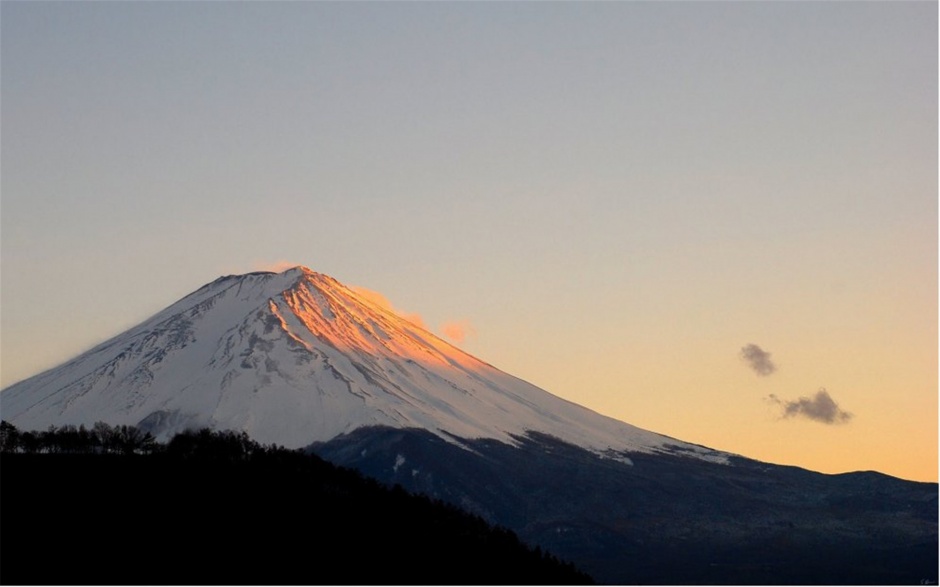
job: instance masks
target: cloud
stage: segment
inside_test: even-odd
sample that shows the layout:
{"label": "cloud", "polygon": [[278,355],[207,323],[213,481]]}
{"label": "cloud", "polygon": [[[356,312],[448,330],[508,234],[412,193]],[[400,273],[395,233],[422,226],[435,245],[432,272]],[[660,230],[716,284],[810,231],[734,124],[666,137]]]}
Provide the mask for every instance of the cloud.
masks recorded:
{"label": "cloud", "polygon": [[296,267],[301,264],[284,260],[277,260],[279,261],[267,262],[260,262],[253,265],[252,271],[267,271],[276,273],[280,273],[289,269]]}
{"label": "cloud", "polygon": [[394,312],[395,311],[390,301],[383,295],[379,292],[358,286],[350,286],[350,289],[359,296],[376,305],[386,310]]}
{"label": "cloud", "polygon": [[854,415],[841,409],[829,394],[825,388],[820,388],[813,398],[801,397],[796,400],[782,400],[773,394],[769,396],[768,400],[782,407],[782,418],[803,417],[827,424],[841,424],[848,423]]}
{"label": "cloud", "polygon": [[[373,304],[400,317],[429,332],[433,332],[420,314],[405,312],[395,308],[385,296],[379,292],[358,286],[351,286],[350,289],[360,297]],[[440,331],[446,337],[457,343],[462,343],[467,337],[475,336],[476,330],[467,319],[444,321],[440,327]]]}
{"label": "cloud", "polygon": [[391,303],[382,293],[359,286],[351,286],[350,289],[355,293],[373,304],[402,318],[426,330],[430,330],[421,316],[416,313],[409,313],[398,310]]}
{"label": "cloud", "polygon": [[771,353],[765,351],[755,344],[751,343],[741,348],[741,356],[754,371],[760,376],[768,376],[776,371],[776,367],[771,358]]}
{"label": "cloud", "polygon": [[430,332],[430,328],[425,322],[423,318],[420,314],[416,313],[401,313],[395,312],[400,316],[406,320],[419,327]]}
{"label": "cloud", "polygon": [[442,323],[439,330],[448,338],[457,343],[462,343],[466,337],[476,335],[475,329],[467,319],[461,319]]}
{"label": "cloud", "polygon": [[285,260],[274,260],[276,261],[254,259],[249,263],[234,265],[227,264],[218,266],[218,273],[221,275],[239,275],[247,273],[260,272],[267,272],[280,273],[298,266],[302,266],[302,263],[293,262]]}

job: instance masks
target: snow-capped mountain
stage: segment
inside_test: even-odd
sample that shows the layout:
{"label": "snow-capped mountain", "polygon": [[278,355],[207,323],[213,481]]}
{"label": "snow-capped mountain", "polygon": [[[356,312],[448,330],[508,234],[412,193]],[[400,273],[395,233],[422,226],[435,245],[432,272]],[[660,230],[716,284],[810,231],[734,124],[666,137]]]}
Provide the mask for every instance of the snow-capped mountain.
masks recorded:
{"label": "snow-capped mountain", "polygon": [[7,388],[0,395],[1,417],[24,429],[42,429],[50,425],[107,423],[139,425],[163,437],[191,427],[243,430],[259,441],[298,448],[367,426],[425,429],[457,443],[456,438],[491,438],[511,443],[528,432],[541,432],[609,457],[624,458],[623,452],[677,452],[723,462],[728,455],[636,428],[562,399],[476,359],[326,275],[299,266],[281,273],[262,272],[218,278],[142,323],[66,363]]}
{"label": "snow-capped mountain", "polygon": [[328,276],[298,266],[282,273],[256,273],[218,278],[135,327],[68,362],[0,391],[0,417],[25,430],[95,422],[138,425],[163,439],[188,428],[208,427],[246,432],[257,441],[310,450],[335,463],[355,468],[378,481],[452,503],[516,532],[523,539],[573,561],[601,582],[649,584],[729,583],[860,584],[936,582],[937,484],[914,483],[870,472],[829,475],[755,461],[672,439],[604,416],[557,397],[469,355]]}

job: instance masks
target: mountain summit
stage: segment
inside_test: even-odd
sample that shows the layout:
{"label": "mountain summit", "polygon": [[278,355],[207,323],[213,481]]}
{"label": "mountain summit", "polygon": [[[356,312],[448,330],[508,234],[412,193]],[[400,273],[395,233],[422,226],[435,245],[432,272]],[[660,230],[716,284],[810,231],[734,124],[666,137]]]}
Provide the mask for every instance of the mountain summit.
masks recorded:
{"label": "mountain summit", "polygon": [[106,423],[136,425],[164,438],[188,428],[204,427],[244,431],[257,441],[299,448],[368,426],[423,429],[458,445],[461,439],[490,438],[513,444],[530,433],[543,433],[608,457],[628,461],[627,453],[673,453],[726,463],[728,455],[637,428],[562,399],[479,360],[326,275],[299,266],[280,273],[260,272],[221,277],[197,290],[137,326],[52,369],[7,388],[0,395],[1,416],[21,429],[43,429],[50,425]]}

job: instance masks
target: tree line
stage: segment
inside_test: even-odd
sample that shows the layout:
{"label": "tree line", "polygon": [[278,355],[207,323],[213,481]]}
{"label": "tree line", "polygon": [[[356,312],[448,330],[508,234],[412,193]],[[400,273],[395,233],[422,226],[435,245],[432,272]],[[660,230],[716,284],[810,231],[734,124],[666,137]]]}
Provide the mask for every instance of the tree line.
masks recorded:
{"label": "tree line", "polygon": [[[133,426],[52,427],[42,432],[25,432],[6,422],[0,423],[0,450],[3,464],[0,539],[3,544],[0,584],[589,584],[590,578],[541,549],[528,547],[509,529],[494,526],[444,501],[406,492],[401,486],[387,487],[351,469],[338,467],[304,451],[256,443],[243,432],[201,430],[179,433],[164,445]],[[84,540],[49,544],[48,529],[81,528]],[[56,564],[36,566],[30,554],[37,544],[48,544],[55,554]],[[110,561],[137,561],[133,564],[99,564],[104,550]]]}
{"label": "tree line", "polygon": [[20,431],[16,426],[4,420],[0,424],[0,453],[9,454],[111,454],[134,455],[167,454],[174,457],[193,458],[209,458],[233,461],[247,460],[261,455],[287,450],[275,445],[263,445],[251,439],[246,432],[214,431],[206,428],[178,433],[166,443],[159,443],[151,433],[131,425],[112,425],[99,421],[89,428],[83,424],[78,426],[73,425],[51,426],[43,431]]}
{"label": "tree line", "polygon": [[7,421],[1,421],[0,426],[0,452],[7,453],[39,454],[48,453],[87,454],[150,454],[159,450],[160,446],[153,435],[134,426],[124,425],[113,426],[103,422],[97,422],[90,428],[75,425],[51,426],[43,431],[21,431]]}

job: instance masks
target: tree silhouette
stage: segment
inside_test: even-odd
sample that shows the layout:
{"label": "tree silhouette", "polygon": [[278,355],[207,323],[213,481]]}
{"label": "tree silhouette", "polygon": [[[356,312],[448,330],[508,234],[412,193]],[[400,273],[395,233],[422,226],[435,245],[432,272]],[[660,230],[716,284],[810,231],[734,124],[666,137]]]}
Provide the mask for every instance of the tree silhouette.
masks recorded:
{"label": "tree silhouette", "polygon": [[9,453],[15,452],[19,449],[21,439],[19,431],[15,426],[4,420],[5,421],[0,422],[0,452]]}
{"label": "tree silhouette", "polygon": [[[161,560],[175,559],[179,564],[148,567],[147,583],[174,584],[180,582],[179,568],[187,568],[186,582],[198,584],[457,584],[570,584],[590,581],[586,576],[521,543],[513,531],[488,525],[483,519],[437,499],[413,495],[399,485],[391,489],[353,470],[336,467],[311,454],[255,443],[243,432],[216,432],[206,429],[178,434],[163,448],[150,435],[132,426],[97,423],[90,429],[68,425],[39,432],[20,432],[11,423],[0,423],[0,447],[3,453],[2,506],[4,557],[0,572],[1,584],[133,584],[141,576],[128,573],[124,565],[95,565],[103,548],[117,560],[139,557],[142,552]],[[33,546],[47,538],[49,528],[82,528],[82,537],[57,552],[56,565],[31,565]],[[228,553],[245,550],[245,534],[264,538],[252,544],[250,565],[226,565],[206,551]],[[307,543],[294,538],[313,527],[325,540],[319,542],[315,565],[311,566]],[[346,561],[351,543],[371,564],[350,566]],[[69,499],[62,499],[62,479],[83,479],[69,487]],[[198,519],[203,531],[182,534],[177,530],[191,524]],[[140,519],[156,521],[141,530]]]}

